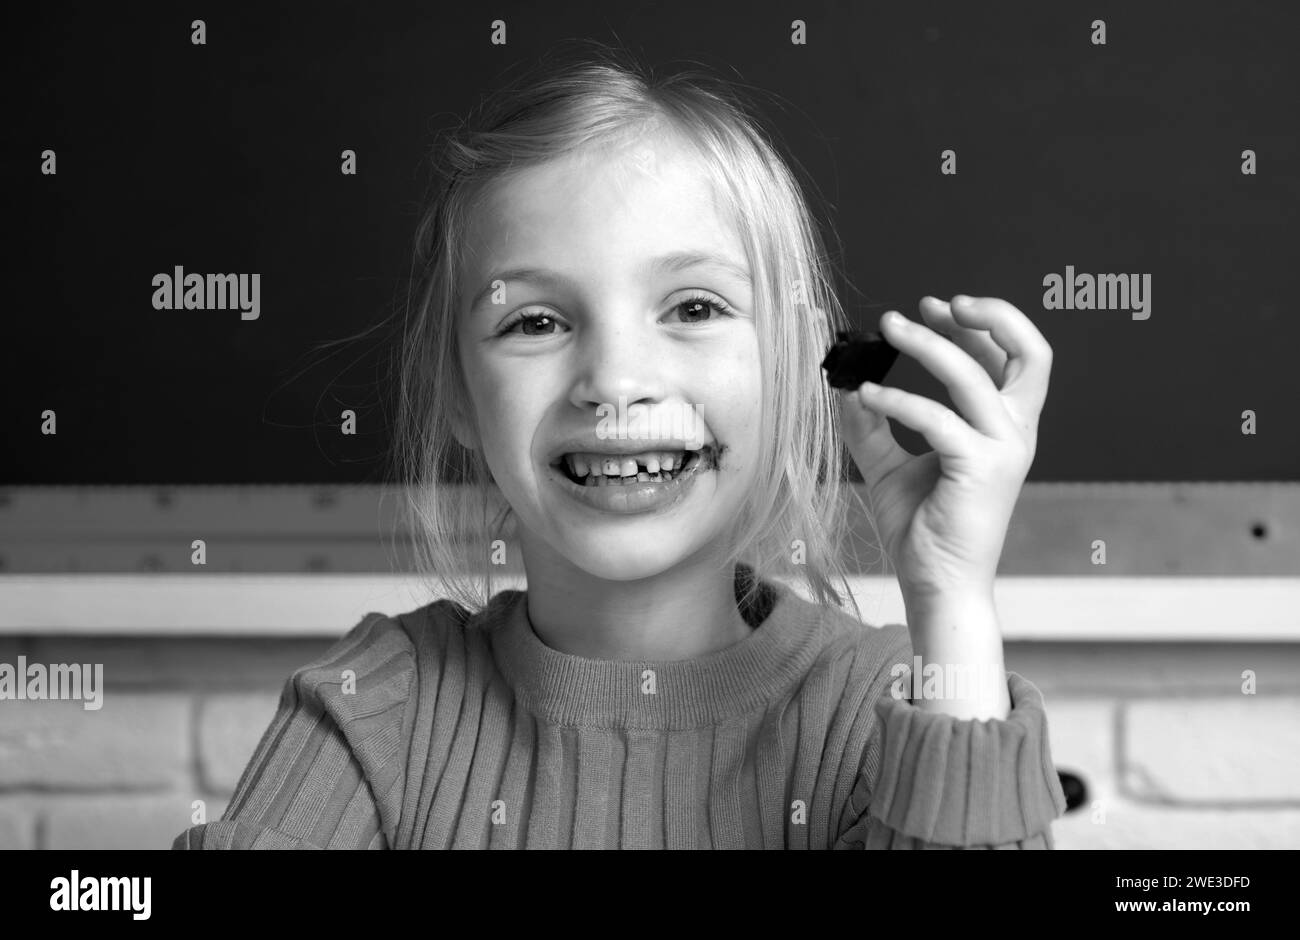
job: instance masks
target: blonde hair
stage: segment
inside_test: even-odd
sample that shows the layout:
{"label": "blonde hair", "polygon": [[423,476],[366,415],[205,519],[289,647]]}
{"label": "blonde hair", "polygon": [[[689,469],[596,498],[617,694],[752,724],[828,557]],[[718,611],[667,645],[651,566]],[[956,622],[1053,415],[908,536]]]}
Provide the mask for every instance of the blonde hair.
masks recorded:
{"label": "blonde hair", "polygon": [[[453,437],[450,417],[468,398],[457,347],[456,315],[467,222],[493,183],[513,172],[582,150],[633,140],[653,128],[668,130],[694,151],[740,236],[752,274],[762,373],[761,454],[752,498],[731,528],[725,565],[744,562],[758,579],[802,580],[815,601],[840,607],[850,594],[842,554],[846,532],[844,472],[847,465],[837,427],[839,400],[825,383],[820,365],[834,330],[850,328],[830,281],[823,242],[798,183],[757,118],[729,83],[692,69],[661,78],[620,51],[594,43],[573,57],[553,52],[538,69],[516,78],[482,101],[458,128],[442,131],[433,152],[436,192],[417,227],[415,253],[419,292],[413,313],[408,302],[401,351],[394,452],[407,496],[405,507],[420,571],[442,578],[444,594],[471,610],[481,609],[495,592],[489,554],[492,541],[502,537],[512,512],[497,490],[479,450],[465,448]],[[751,603],[755,583],[750,580],[742,602]],[[795,559],[796,540],[802,541],[802,564]]]}

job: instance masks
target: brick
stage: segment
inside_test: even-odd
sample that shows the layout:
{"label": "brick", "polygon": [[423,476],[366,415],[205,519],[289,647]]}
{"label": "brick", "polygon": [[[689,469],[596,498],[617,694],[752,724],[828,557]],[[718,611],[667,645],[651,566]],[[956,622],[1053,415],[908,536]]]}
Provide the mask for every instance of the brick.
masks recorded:
{"label": "brick", "polygon": [[1239,695],[1232,697],[1201,699],[1169,699],[1128,703],[1125,707],[1121,771],[1126,793],[1143,799],[1165,802],[1212,801],[1228,806],[1264,800],[1295,801],[1300,809],[1300,697]]}
{"label": "brick", "polygon": [[1054,822],[1053,835],[1056,848],[1070,850],[1106,849],[1111,850],[1160,849],[1171,850],[1214,849],[1240,850],[1300,848],[1300,808],[1238,810],[1220,809],[1196,809],[1150,805],[1117,799],[1105,799],[1101,803],[1103,823],[1094,822],[1092,813],[1085,807]]}
{"label": "brick", "polygon": [[1103,787],[1113,789],[1115,777],[1115,722],[1117,711],[1116,703],[1110,700],[1070,699],[1045,696],[1052,758],[1059,770],[1072,772],[1083,780],[1090,794]]}
{"label": "brick", "polygon": [[256,747],[274,717],[279,699],[279,692],[218,695],[208,696],[202,701],[199,714],[198,733],[201,779],[205,788],[211,792],[231,794]]}
{"label": "brick", "polygon": [[23,850],[35,848],[35,818],[29,806],[22,799],[0,798],[0,850]]}
{"label": "brick", "polygon": [[85,711],[80,701],[0,701],[0,787],[30,786],[78,789],[113,787],[130,789],[155,788],[177,784],[188,785],[191,777],[190,698],[178,695],[117,694],[105,692],[101,710]]}
{"label": "brick", "polygon": [[[161,795],[66,795],[41,797],[37,804],[43,823],[44,849],[170,849],[173,840],[192,824],[193,800],[203,798],[180,790]],[[225,801],[206,799],[206,819],[215,820],[224,811]]]}

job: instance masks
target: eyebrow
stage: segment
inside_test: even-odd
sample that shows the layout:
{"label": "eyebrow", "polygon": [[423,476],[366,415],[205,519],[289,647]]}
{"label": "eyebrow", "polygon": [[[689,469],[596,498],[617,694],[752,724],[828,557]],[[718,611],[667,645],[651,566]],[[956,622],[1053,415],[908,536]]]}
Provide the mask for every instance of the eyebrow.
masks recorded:
{"label": "eyebrow", "polygon": [[[746,283],[752,283],[752,275],[747,267],[726,257],[702,251],[689,250],[670,253],[650,260],[645,267],[652,275],[681,272],[696,267],[708,266],[719,269]],[[492,282],[527,281],[554,289],[561,287],[567,282],[565,277],[549,269],[533,267],[517,267],[497,272],[490,278],[489,283],[474,296],[469,308],[471,312],[477,309],[485,297],[492,292]]]}

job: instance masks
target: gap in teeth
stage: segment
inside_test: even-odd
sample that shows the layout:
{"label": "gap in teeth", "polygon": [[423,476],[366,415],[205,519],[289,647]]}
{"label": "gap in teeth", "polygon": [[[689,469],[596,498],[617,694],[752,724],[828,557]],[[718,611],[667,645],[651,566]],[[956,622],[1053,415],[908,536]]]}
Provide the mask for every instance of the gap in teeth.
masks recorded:
{"label": "gap in teeth", "polygon": [[652,481],[658,481],[676,476],[692,458],[698,456],[698,451],[681,451],[673,452],[659,451],[624,455],[605,455],[573,453],[565,455],[564,461],[571,474],[579,480],[601,483],[606,480],[639,479],[643,476]]}

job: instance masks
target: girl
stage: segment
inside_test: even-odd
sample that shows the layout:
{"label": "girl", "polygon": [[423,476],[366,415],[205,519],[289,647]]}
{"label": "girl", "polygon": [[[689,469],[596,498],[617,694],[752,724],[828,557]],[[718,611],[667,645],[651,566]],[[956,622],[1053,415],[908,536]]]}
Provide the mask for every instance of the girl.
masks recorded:
{"label": "girl", "polygon": [[[961,415],[919,396],[872,385],[832,394],[819,370],[832,330],[850,328],[827,280],[822,243],[794,176],[729,87],[693,72],[659,80],[606,51],[515,81],[442,142],[442,186],[417,233],[424,288],[404,346],[399,440],[426,569],[441,576],[450,596],[395,618],[371,613],[320,659],[294,673],[222,819],[182,832],[175,848],[1051,848],[1050,823],[1066,805],[1051,759],[1042,697],[1028,681],[1005,670],[991,587],[1010,515],[1031,462],[1052,359],[1048,344],[1023,314],[999,299],[922,300],[923,326],[892,312],[880,320],[885,338],[945,382]],[[873,629],[846,611],[841,440],[862,473],[884,552],[896,563],[909,623]],[[492,565],[517,549],[528,589],[492,592]],[[895,444],[886,417],[918,430],[935,450],[913,457]]]}

